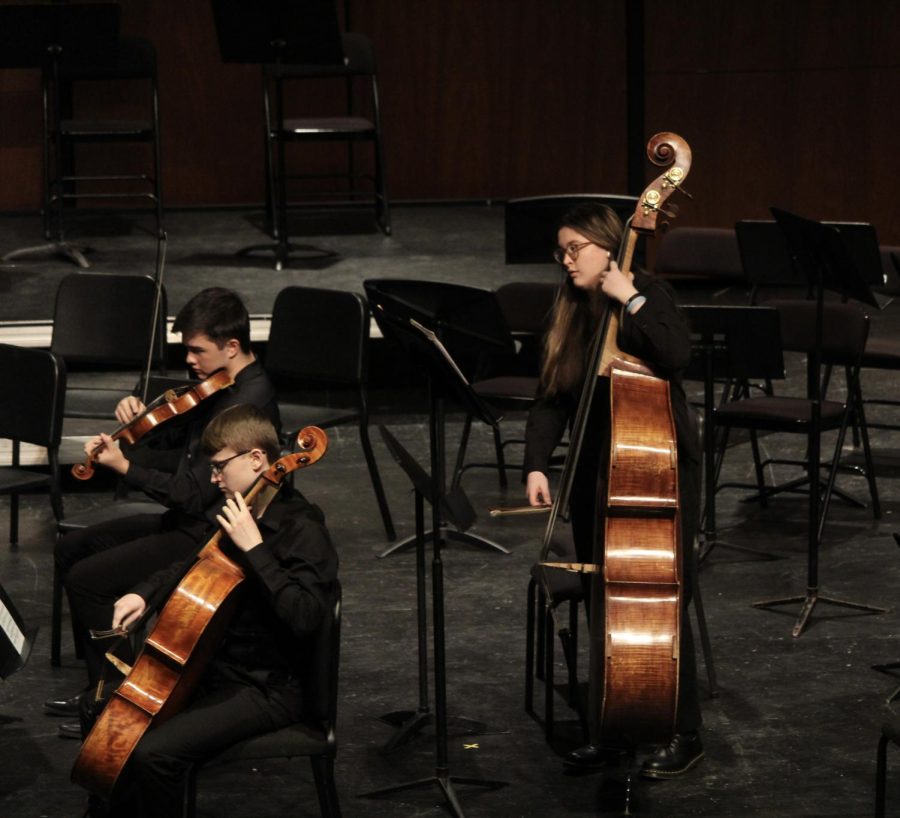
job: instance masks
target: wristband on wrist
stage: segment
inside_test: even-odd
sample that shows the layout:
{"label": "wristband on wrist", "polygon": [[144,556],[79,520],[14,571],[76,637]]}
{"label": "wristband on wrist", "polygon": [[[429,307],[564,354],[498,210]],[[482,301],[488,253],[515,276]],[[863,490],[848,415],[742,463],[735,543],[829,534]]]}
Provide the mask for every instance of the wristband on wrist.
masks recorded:
{"label": "wristband on wrist", "polygon": [[646,302],[646,297],[638,292],[629,297],[624,305],[625,311],[629,314],[633,314],[640,306]]}

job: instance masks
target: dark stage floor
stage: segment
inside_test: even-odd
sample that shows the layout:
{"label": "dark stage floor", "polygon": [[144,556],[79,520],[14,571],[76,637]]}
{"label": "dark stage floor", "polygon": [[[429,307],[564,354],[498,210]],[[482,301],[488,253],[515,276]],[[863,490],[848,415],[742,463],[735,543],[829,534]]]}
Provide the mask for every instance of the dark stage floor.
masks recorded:
{"label": "dark stage floor", "polygon": [[[791,637],[796,606],[773,614],[749,607],[756,600],[802,593],[806,582],[805,498],[782,495],[762,510],[734,490],[719,494],[720,544],[701,568],[701,581],[720,689],[718,698],[708,698],[702,660],[705,760],[687,776],[672,782],[641,782],[637,791],[641,815],[662,817],[697,816],[867,816],[873,813],[875,749],[887,697],[900,681],[872,672],[871,664],[900,659],[900,622],[893,595],[900,581],[900,554],[893,537],[900,500],[897,473],[884,468],[879,475],[884,517],[875,522],[870,511],[835,502],[826,531],[820,565],[822,593],[890,608],[884,615],[870,616],[820,604],[802,637]],[[558,737],[548,746],[540,725],[523,711],[526,585],[539,550],[543,521],[533,517],[491,519],[487,506],[519,503],[522,493],[514,474],[508,492],[499,490],[495,473],[481,468],[467,471],[463,485],[479,516],[471,532],[509,547],[510,554],[453,543],[445,550],[450,772],[456,776],[505,780],[509,785],[495,792],[459,785],[459,798],[468,816],[606,815],[604,775],[569,776],[562,771],[561,754],[580,742],[574,714],[557,697]],[[350,428],[334,431],[326,460],[298,477],[299,488],[323,507],[340,552],[344,603],[337,781],[345,816],[413,816],[446,814],[436,785],[377,800],[359,799],[363,792],[433,775],[435,761],[433,736],[429,731],[387,756],[380,751],[393,732],[378,716],[417,705],[414,559],[411,551],[378,560],[386,545],[355,434]],[[253,214],[230,212],[170,214],[167,279],[171,314],[195,291],[215,282],[242,292],[254,314],[268,312],[278,288],[293,283],[356,289],[368,277],[432,278],[488,287],[519,278],[553,280],[553,267],[505,267],[502,207],[397,207],[394,238],[374,233],[320,233],[301,240],[334,248],[341,256],[328,268],[272,271],[265,262],[236,265],[229,254],[260,239]],[[41,627],[29,664],[0,687],[0,814],[8,818],[80,815],[85,798],[67,779],[78,745],[56,736],[57,720],[41,712],[46,697],[76,690],[84,677],[64,626],[63,667],[49,664],[51,559],[54,524],[45,496],[23,498],[21,546],[16,553],[0,548],[0,580],[28,621]],[[201,816],[318,815],[315,793],[306,763],[275,762],[208,776],[200,791]],[[55,283],[74,266],[58,260],[34,259],[0,267],[0,321],[49,319]],[[138,224],[124,220],[98,222],[88,241],[96,270],[152,271],[154,243]],[[395,435],[424,463],[427,456],[427,423],[381,383],[372,398]],[[408,483],[376,435],[376,449],[400,537],[413,532],[413,502]],[[0,253],[33,242],[38,232],[37,217],[0,218]],[[66,513],[102,505],[109,493],[68,487]],[[732,447],[726,461],[727,478],[748,479],[751,471],[749,446]],[[492,447],[488,428],[474,429],[470,460],[489,460]],[[881,373],[865,379],[864,390],[896,394],[900,382]],[[893,304],[878,319],[880,332],[900,329],[900,308]],[[776,561],[752,559],[728,544],[768,549],[784,558]],[[770,436],[762,441],[769,451],[800,452],[800,443]],[[887,791],[893,814],[900,814],[900,763]],[[879,452],[900,444],[897,433],[877,431],[872,438]],[[840,485],[862,499],[866,488],[858,477],[841,476]],[[483,735],[465,735],[456,716],[485,723]],[[505,436],[520,435],[525,418],[514,415],[503,422]],[[709,301],[713,288],[684,291],[682,301]],[[462,426],[455,414],[447,427],[451,451]],[[791,386],[802,388],[799,364],[791,364]],[[8,503],[0,504],[0,531],[6,531]],[[700,400],[701,384],[691,384],[692,398]],[[3,384],[9,400],[15,385]]]}

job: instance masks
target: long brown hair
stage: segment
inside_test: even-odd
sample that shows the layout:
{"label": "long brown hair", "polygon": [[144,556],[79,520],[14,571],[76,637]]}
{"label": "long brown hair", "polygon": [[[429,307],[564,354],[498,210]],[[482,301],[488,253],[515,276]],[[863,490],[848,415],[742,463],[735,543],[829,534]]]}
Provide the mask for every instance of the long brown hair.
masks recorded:
{"label": "long brown hair", "polygon": [[[598,318],[607,299],[600,290],[588,291],[577,288],[567,276],[557,296],[549,328],[545,337],[541,381],[542,391],[549,396],[573,391],[583,378],[590,341]],[[604,205],[587,204],[578,206],[565,213],[559,224],[559,228],[568,227],[616,256],[623,233],[623,225],[615,211]]]}

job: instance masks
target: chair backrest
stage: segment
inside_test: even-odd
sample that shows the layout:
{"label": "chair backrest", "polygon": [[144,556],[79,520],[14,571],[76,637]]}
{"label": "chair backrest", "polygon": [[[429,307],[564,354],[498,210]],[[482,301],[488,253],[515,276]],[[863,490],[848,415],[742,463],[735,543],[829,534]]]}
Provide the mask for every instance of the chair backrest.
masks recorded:
{"label": "chair backrest", "polygon": [[66,369],[63,360],[52,352],[4,344],[0,344],[0,381],[4,386],[4,398],[0,402],[0,438],[6,438],[45,447],[58,447],[61,439],[66,381]]}
{"label": "chair backrest", "polygon": [[515,334],[526,333],[541,336],[547,328],[559,288],[559,283],[535,282],[510,282],[499,287],[496,291],[496,297],[511,332]]}
{"label": "chair backrest", "polygon": [[305,679],[304,691],[306,695],[304,716],[307,721],[324,725],[329,731],[333,731],[336,723],[339,669],[342,596],[342,590],[340,582],[336,580],[331,603],[309,647],[310,653],[304,655],[304,665],[307,675]]}
{"label": "chair backrest", "polygon": [[725,228],[679,227],[673,229],[664,235],[658,247],[654,267],[655,274],[666,277],[704,277],[740,282],[745,278],[737,242],[735,230]]}
{"label": "chair backrest", "polygon": [[783,232],[774,220],[743,220],[736,223],[735,229],[742,267],[747,281],[756,290],[762,287],[786,287],[794,289],[807,290],[808,284],[805,277],[792,263],[790,253]]}
{"label": "chair backrest", "polygon": [[[140,276],[86,273],[74,273],[64,277],[57,290],[51,346],[51,350],[70,363],[89,364],[104,368],[142,368],[147,361],[157,285],[150,276]],[[164,361],[166,301],[164,289],[161,294],[153,359],[155,365]]]}
{"label": "chair backrest", "polygon": [[293,286],[282,289],[276,297],[265,358],[266,370],[276,383],[304,379],[343,385],[364,384],[367,377],[369,314],[367,303],[361,295],[352,292]]}
{"label": "chair backrest", "polygon": [[147,79],[155,82],[157,74],[156,50],[151,42],[142,38],[121,38],[112,49],[102,53],[92,53],[89,60],[84,54],[71,58],[64,53],[59,65],[60,77],[64,80],[106,80],[129,79]]}
{"label": "chair backrest", "polygon": [[341,44],[343,52],[343,59],[340,63],[320,65],[309,65],[289,63],[280,65],[280,75],[273,64],[266,67],[272,77],[279,75],[285,78],[315,78],[345,76],[374,76],[376,72],[375,52],[370,39],[364,33],[341,33]]}
{"label": "chair backrest", "polygon": [[685,379],[706,380],[710,378],[747,379],[783,379],[785,375],[779,311],[769,306],[686,305],[682,306],[691,326],[692,360],[684,375]]}
{"label": "chair backrest", "polygon": [[[827,302],[823,305],[822,324],[822,363],[853,366],[858,364],[865,348],[869,327],[869,318],[858,305],[850,303]],[[816,318],[817,306],[814,300],[783,299],[766,302],[779,310],[783,350],[808,353],[814,349],[816,338]]]}
{"label": "chair backrest", "polygon": [[884,285],[879,289],[883,294],[897,297],[900,293],[900,247],[880,245],[880,252]]}

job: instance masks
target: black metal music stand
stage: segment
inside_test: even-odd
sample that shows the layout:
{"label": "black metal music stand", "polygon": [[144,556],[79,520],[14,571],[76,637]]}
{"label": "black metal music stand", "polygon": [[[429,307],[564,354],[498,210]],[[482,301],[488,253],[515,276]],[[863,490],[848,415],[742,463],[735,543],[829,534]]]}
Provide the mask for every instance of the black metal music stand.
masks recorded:
{"label": "black metal music stand", "polygon": [[800,636],[818,602],[875,614],[885,612],[884,608],[819,595],[818,567],[820,498],[819,483],[821,404],[821,371],[824,293],[826,289],[839,294],[846,299],[852,298],[877,309],[879,304],[866,281],[856,268],[839,233],[836,229],[774,207],[770,211],[783,231],[794,263],[804,272],[816,298],[816,342],[808,357],[807,376],[807,396],[811,403],[811,415],[807,445],[809,479],[808,563],[806,592],[802,595],[753,603],[754,607],[765,608],[800,603],[800,612],[792,630],[793,637]]}
{"label": "black metal music stand", "polygon": [[[430,476],[384,427],[379,427],[385,442],[411,481],[415,490],[416,522],[416,561],[419,656],[419,709],[398,724],[399,731],[385,749],[392,749],[426,724],[431,718],[428,708],[428,676],[425,629],[425,526],[424,497],[431,502],[433,524],[431,531],[432,553],[431,571],[432,593],[432,622],[434,646],[434,691],[435,759],[434,775],[361,794],[360,798],[378,798],[409,790],[436,785],[444,795],[453,814],[461,818],[464,814],[453,788],[454,784],[499,789],[509,782],[489,779],[451,776],[447,746],[447,667],[444,634],[444,569],[442,559],[441,516],[453,515],[452,509],[444,503],[443,480],[438,475],[441,467],[439,436],[436,424],[430,426],[431,448],[431,472]],[[426,344],[431,346],[434,342],[423,335]],[[435,370],[441,366],[435,358]],[[438,350],[437,354],[443,361],[443,354]]]}
{"label": "black metal music stand", "polygon": [[[389,451],[408,477],[414,488],[415,500],[415,535],[416,557],[417,613],[418,698],[417,709],[396,711],[382,715],[378,719],[398,728],[382,749],[383,753],[389,753],[417,735],[434,720],[429,705],[428,688],[427,641],[427,619],[426,596],[424,504],[426,498],[431,505],[435,502],[431,477],[385,426],[379,424],[379,431]],[[468,526],[475,517],[474,511],[464,495],[456,496],[452,492],[442,499],[442,518],[459,527],[462,520]],[[459,735],[481,735],[488,730],[484,723],[465,718],[453,717]]]}
{"label": "black metal music stand", "polygon": [[[431,477],[434,482],[433,497],[443,498],[440,503],[433,503],[434,520],[442,539],[489,548],[508,555],[508,549],[488,539],[468,533],[465,529],[474,521],[474,514],[465,524],[455,528],[447,528],[440,512],[449,498],[457,509],[469,505],[461,487],[457,486],[448,494],[446,490],[444,402],[449,399],[462,405],[474,417],[493,427],[500,420],[471,388],[454,360],[455,355],[470,353],[483,353],[492,349],[506,350],[509,342],[508,335],[495,330],[500,308],[493,293],[482,289],[440,282],[391,279],[372,279],[363,281],[371,310],[384,336],[399,341],[410,353],[423,363],[428,382],[431,430],[434,436]],[[378,556],[383,558],[414,545],[416,538],[410,537],[397,543]],[[457,514],[457,526],[464,516]]]}
{"label": "black metal music stand", "polygon": [[26,624],[2,585],[0,585],[0,679],[6,679],[16,671],[24,667],[28,660],[38,631],[38,626],[34,625],[30,626]]}
{"label": "black metal music stand", "polygon": [[[213,9],[222,62],[274,64],[277,84],[282,82],[280,68],[281,64],[328,65],[341,64],[344,56],[334,0],[213,0]],[[299,245],[288,242],[286,204],[284,142],[282,135],[283,112],[282,95],[279,87],[276,99],[276,148],[278,167],[278,238],[276,242],[249,246],[238,251],[236,255],[245,256],[258,252],[274,253],[274,269],[279,272],[289,260],[292,253],[303,253],[303,258],[321,263],[323,259],[336,258],[337,253],[310,245]]]}
{"label": "black metal music stand", "polygon": [[[59,93],[59,62],[64,59],[96,59],[98,55],[113,53],[119,38],[119,5],[108,2],[55,2],[0,6],[0,68],[41,68],[52,75],[53,93],[49,102],[52,107],[52,114],[45,107],[44,116],[52,115],[56,126],[56,138],[59,139],[60,104]],[[16,249],[3,255],[0,260],[4,262],[27,257],[52,253],[87,269],[91,266],[82,251],[65,241],[61,233],[55,239],[43,244]],[[44,163],[48,162],[45,149]]]}
{"label": "black metal music stand", "polygon": [[728,398],[731,384],[749,379],[784,378],[784,367],[778,311],[774,307],[707,305],[684,305],[683,309],[690,321],[693,353],[692,363],[685,372],[685,378],[702,380],[704,384],[704,422],[703,427],[705,504],[701,530],[704,544],[700,559],[705,560],[717,546],[740,551],[766,559],[782,559],[781,555],[751,547],[724,542],[718,539],[716,520],[716,495],[722,459],[716,459],[715,396],[716,381],[726,380],[727,385],[722,396],[723,402]]}

